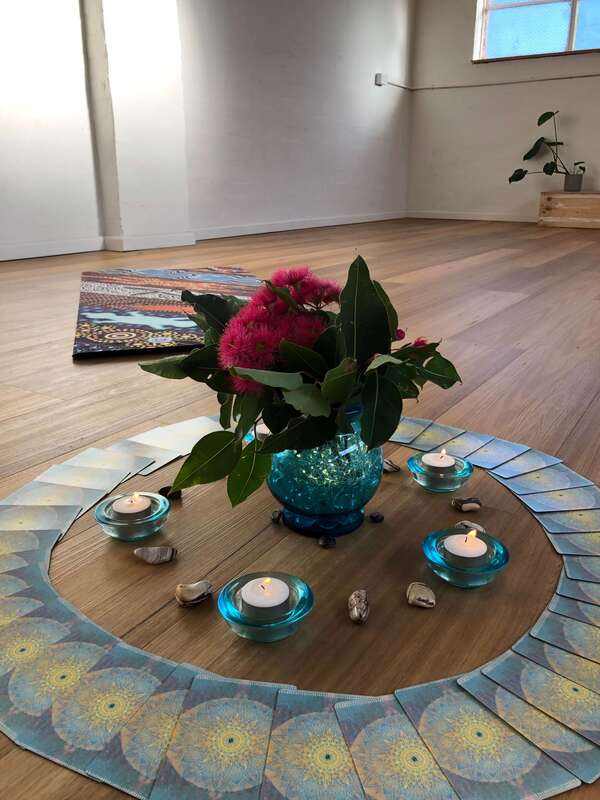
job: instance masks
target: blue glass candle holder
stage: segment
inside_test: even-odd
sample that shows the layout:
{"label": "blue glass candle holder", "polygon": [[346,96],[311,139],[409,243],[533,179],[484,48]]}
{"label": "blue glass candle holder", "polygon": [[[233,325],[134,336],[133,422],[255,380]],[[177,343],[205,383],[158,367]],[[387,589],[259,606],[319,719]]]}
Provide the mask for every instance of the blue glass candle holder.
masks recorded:
{"label": "blue glass candle holder", "polygon": [[469,479],[473,472],[473,466],[467,460],[455,457],[455,464],[451,467],[445,469],[433,468],[423,463],[424,453],[419,453],[410,457],[407,462],[408,468],[414,480],[421,486],[429,491],[436,492],[454,492],[461,488]]}
{"label": "blue glass candle holder", "polygon": [[114,503],[126,495],[115,495],[104,500],[95,508],[95,518],[106,534],[111,537],[126,542],[145,539],[159,532],[167,520],[170,509],[170,503],[168,499],[158,494],[147,492],[138,492],[139,495],[150,499],[150,507],[146,510],[135,515],[120,514],[114,510]]}
{"label": "blue glass candle holder", "polygon": [[445,581],[461,588],[473,588],[483,586],[493,581],[497,574],[505,567],[509,560],[509,552],[505,545],[499,540],[484,532],[477,532],[478,538],[485,542],[488,547],[486,557],[475,559],[471,566],[464,565],[471,559],[465,559],[453,556],[444,549],[444,540],[453,535],[467,533],[461,528],[449,528],[433,532],[424,539],[422,547],[428,564],[432,571]]}
{"label": "blue glass candle holder", "polygon": [[229,626],[238,636],[260,642],[274,642],[288,637],[296,631],[300,622],[311,612],[314,604],[314,596],[309,586],[297,576],[279,572],[269,572],[267,576],[283,580],[289,588],[289,605],[287,611],[271,619],[256,618],[244,611],[241,590],[246,583],[256,579],[265,577],[265,573],[252,573],[237,578],[227,583],[221,591],[218,600],[218,610]]}

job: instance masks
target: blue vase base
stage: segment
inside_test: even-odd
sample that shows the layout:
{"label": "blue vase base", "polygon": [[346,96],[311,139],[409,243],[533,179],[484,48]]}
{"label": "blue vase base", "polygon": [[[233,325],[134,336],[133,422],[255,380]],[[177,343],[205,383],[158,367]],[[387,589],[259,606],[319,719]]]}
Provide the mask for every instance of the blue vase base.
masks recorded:
{"label": "blue vase base", "polygon": [[284,506],[281,510],[282,520],[287,527],[302,535],[315,538],[323,536],[339,537],[349,534],[361,526],[364,520],[364,510],[360,509],[344,513],[323,515],[308,515],[299,513]]}

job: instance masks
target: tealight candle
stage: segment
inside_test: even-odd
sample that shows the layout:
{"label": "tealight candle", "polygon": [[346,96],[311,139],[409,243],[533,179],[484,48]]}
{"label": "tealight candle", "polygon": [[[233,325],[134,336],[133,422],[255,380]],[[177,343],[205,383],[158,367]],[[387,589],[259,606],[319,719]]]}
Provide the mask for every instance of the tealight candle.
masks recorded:
{"label": "tealight candle", "polygon": [[431,468],[437,471],[443,471],[455,467],[456,462],[455,458],[447,454],[445,449],[442,449],[441,452],[425,453],[422,457],[422,463]]}
{"label": "tealight candle", "polygon": [[112,509],[115,515],[139,515],[149,510],[151,506],[151,499],[147,496],[137,493],[127,496],[121,497],[113,502]]}
{"label": "tealight candle", "polygon": [[462,533],[450,535],[443,540],[443,547],[447,554],[447,560],[452,563],[458,566],[471,567],[479,565],[488,556],[488,547],[485,541],[477,536],[477,531],[474,529],[465,534]]}
{"label": "tealight candle", "polygon": [[264,620],[277,618],[289,610],[289,587],[283,580],[276,578],[264,577],[251,580],[241,588],[242,610],[246,616]]}

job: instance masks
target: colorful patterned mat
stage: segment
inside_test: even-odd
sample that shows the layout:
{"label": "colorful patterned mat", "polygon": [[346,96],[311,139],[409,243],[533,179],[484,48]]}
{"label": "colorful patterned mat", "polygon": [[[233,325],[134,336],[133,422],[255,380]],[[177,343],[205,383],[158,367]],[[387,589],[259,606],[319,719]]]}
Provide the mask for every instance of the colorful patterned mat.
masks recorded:
{"label": "colorful patterned mat", "polygon": [[479,463],[535,513],[555,549],[564,556],[565,566],[554,597],[533,628],[506,653],[472,673],[396,691],[394,695],[372,698],[299,691],[295,687],[226,679],[187,664],[178,664],[131,647],[93,623],[55,592],[47,577],[51,551],[81,512],[134,473],[148,474],[190,451],[197,439],[216,424],[214,419],[204,417],[157,428],[104,449],[91,448],[53,467],[0,503],[0,729],[20,746],[143,800],[482,800],[531,800],[553,796],[600,777],[600,505],[589,481],[561,464],[559,459],[515,443],[418,419],[403,419],[392,440],[421,449],[444,445],[447,451]]}
{"label": "colorful patterned mat", "polygon": [[194,310],[181,301],[181,293],[185,288],[196,293],[210,293],[248,298],[261,282],[237,266],[225,267],[207,267],[195,270],[175,269],[146,269],[142,270],[118,269],[82,273],[78,317],[73,352],[74,358],[92,355],[112,354],[172,349],[186,350],[197,346],[203,342],[203,332],[186,316]]}

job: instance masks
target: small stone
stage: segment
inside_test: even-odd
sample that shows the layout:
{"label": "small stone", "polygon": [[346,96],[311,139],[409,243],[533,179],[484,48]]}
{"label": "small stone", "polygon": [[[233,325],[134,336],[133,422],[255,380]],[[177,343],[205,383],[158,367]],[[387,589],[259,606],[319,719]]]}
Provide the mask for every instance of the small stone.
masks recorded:
{"label": "small stone", "polygon": [[453,527],[468,531],[475,529],[479,532],[485,533],[485,528],[481,525],[468,520],[463,520],[459,522]]}
{"label": "small stone", "polygon": [[212,595],[212,586],[208,580],[201,580],[194,583],[186,584],[177,584],[175,591],[175,599],[180,606],[184,607],[196,605],[202,602]]}
{"label": "small stone", "polygon": [[337,541],[335,537],[327,535],[322,535],[318,540],[319,546],[325,549],[331,549],[336,547]]}
{"label": "small stone", "polygon": [[383,470],[387,473],[400,472],[402,468],[395,462],[391,459],[385,457],[383,464]]}
{"label": "small stone", "polygon": [[279,524],[281,520],[282,514],[281,510],[278,509],[273,511],[271,515],[271,519],[274,524]]}
{"label": "small stone", "polygon": [[413,582],[409,584],[406,594],[408,603],[411,605],[427,608],[433,608],[436,604],[436,598],[432,589],[424,583],[418,582]]}
{"label": "small stone", "polygon": [[377,524],[383,522],[384,520],[384,515],[380,512],[374,512],[370,514],[369,513],[369,518],[372,522]]}
{"label": "small stone", "polygon": [[467,498],[453,498],[451,502],[452,507],[462,512],[479,511],[482,507],[482,503],[480,499],[476,497],[471,497]]}
{"label": "small stone", "polygon": [[352,621],[359,624],[363,624],[367,621],[370,611],[367,591],[364,589],[354,590],[349,597],[348,602],[348,606],[349,616]]}
{"label": "small stone", "polygon": [[170,500],[176,500],[181,499],[182,495],[182,491],[180,489],[176,490],[172,490],[172,486],[168,485],[159,489],[158,494]]}
{"label": "small stone", "polygon": [[177,556],[177,549],[170,546],[156,546],[154,547],[140,547],[133,550],[133,555],[149,564],[157,564],[170,562]]}

